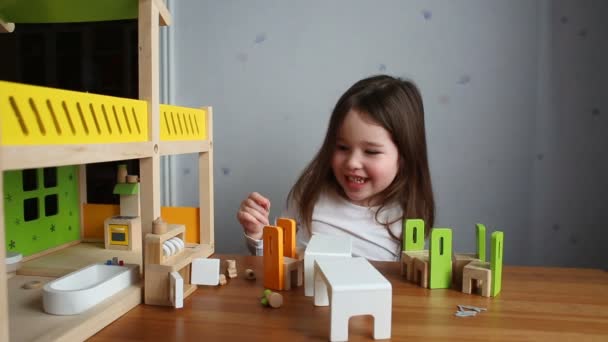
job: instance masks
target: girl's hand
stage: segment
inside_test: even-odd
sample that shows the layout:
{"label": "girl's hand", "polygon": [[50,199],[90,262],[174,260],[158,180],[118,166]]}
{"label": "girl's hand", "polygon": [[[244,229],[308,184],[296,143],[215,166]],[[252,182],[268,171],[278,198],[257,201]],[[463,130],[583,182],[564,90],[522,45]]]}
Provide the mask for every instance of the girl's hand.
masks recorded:
{"label": "girl's hand", "polygon": [[242,202],[236,215],[239,222],[242,226],[245,233],[252,238],[258,240],[262,239],[264,226],[269,225],[269,210],[271,204],[269,200],[257,192],[253,192],[244,200]]}

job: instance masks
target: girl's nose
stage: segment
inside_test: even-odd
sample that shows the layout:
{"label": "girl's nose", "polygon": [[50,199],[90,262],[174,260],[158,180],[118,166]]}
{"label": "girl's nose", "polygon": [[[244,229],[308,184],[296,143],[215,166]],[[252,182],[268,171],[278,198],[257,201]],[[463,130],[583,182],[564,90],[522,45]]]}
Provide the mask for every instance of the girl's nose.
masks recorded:
{"label": "girl's nose", "polygon": [[354,153],[350,153],[346,161],[346,165],[349,170],[354,170],[359,169],[362,167],[361,162],[359,157],[356,153],[352,152]]}

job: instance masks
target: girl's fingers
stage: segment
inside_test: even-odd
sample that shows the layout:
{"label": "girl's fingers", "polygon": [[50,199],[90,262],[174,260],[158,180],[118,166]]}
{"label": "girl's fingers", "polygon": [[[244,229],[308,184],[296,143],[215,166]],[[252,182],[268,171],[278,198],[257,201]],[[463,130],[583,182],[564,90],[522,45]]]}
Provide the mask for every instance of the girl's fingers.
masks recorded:
{"label": "girl's fingers", "polygon": [[[251,211],[256,211],[261,214],[260,215],[264,216],[268,216],[269,212],[268,210],[261,206],[255,201],[251,198],[247,198],[242,204],[241,206],[241,210],[246,210],[251,213],[253,212]],[[260,216],[256,216],[257,219]]]}
{"label": "girl's fingers", "polygon": [[248,198],[255,202],[258,205],[263,208],[268,212],[270,209],[271,204],[269,200],[258,192],[254,192],[250,194]]}
{"label": "girl's fingers", "polygon": [[246,213],[250,215],[256,220],[258,224],[264,225],[268,225],[268,215],[265,211],[261,211],[257,208],[254,208],[250,206],[245,206],[241,208],[241,211]]}
{"label": "girl's fingers", "polygon": [[260,234],[262,231],[264,226],[269,225],[268,219],[270,206],[270,201],[259,193],[255,192],[249,195],[241,204],[236,216],[239,223],[243,226],[245,233],[251,236]]}
{"label": "girl's fingers", "polygon": [[263,229],[264,225],[259,222],[255,217],[248,213],[240,210],[237,216],[241,224],[245,229],[246,233],[258,233]]}

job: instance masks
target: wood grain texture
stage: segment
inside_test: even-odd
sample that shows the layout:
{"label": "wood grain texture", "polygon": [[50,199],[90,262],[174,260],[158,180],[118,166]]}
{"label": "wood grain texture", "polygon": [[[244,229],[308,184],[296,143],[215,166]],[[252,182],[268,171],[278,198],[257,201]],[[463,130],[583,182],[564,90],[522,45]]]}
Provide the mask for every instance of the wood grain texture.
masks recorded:
{"label": "wood grain texture", "polygon": [[[392,341],[414,340],[497,341],[607,341],[608,335],[608,272],[590,269],[504,267],[502,292],[495,298],[487,298],[476,295],[469,295],[450,289],[428,290],[407,282],[401,277],[399,264],[395,262],[373,262],[393,285]],[[313,307],[312,298],[303,296],[303,287],[290,291],[282,291],[284,302],[280,309],[264,308],[259,302],[263,289],[262,257],[224,255],[215,255],[221,259],[235,259],[240,274],[249,267],[258,274],[257,280],[247,280],[244,276],[229,280],[227,285],[211,287],[201,286],[185,301],[183,309],[140,305],[89,339],[97,342],[122,340],[137,341],[149,340],[218,341],[327,341],[329,336],[329,307]],[[366,315],[350,319],[349,337],[351,341],[372,340],[372,319]],[[489,310],[474,317],[454,317],[458,304],[485,307]]]}
{"label": "wood grain texture", "polygon": [[42,295],[42,288],[32,289],[23,289],[22,285],[34,280],[46,283],[54,278],[31,276],[24,276],[18,275],[8,281],[10,322],[10,341],[83,341],[122,315],[141,303],[141,284],[136,284],[125,289],[78,315],[53,315],[43,312]]}
{"label": "wood grain texture", "polygon": [[131,143],[89,144],[54,145],[12,146],[2,146],[3,153],[0,156],[0,167],[4,170],[18,170],[31,168],[54,167],[68,165],[76,165],[111,161],[143,158],[150,157],[153,153],[153,144],[150,142],[135,142]]}
{"label": "wood grain texture", "polygon": [[200,214],[199,237],[201,245],[207,245],[212,251],[214,250],[215,238],[214,234],[215,230],[214,221],[214,171],[213,142],[213,107],[205,107],[207,113],[206,118],[206,122],[208,149],[206,152],[199,153],[198,161],[199,169],[199,200]]}

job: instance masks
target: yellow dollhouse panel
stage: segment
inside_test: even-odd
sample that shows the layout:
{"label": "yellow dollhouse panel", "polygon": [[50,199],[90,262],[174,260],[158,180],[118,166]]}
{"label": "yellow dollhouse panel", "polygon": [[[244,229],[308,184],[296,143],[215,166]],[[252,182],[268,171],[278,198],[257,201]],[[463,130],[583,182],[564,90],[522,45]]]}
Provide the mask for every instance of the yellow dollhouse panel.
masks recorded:
{"label": "yellow dollhouse panel", "polygon": [[207,113],[207,109],[198,109],[160,104],[160,140],[165,141],[207,140],[207,130],[206,125]]}
{"label": "yellow dollhouse panel", "polygon": [[35,86],[0,81],[0,119],[2,123],[1,145],[43,145],[143,142],[148,140],[148,126],[147,105],[145,101]]}

